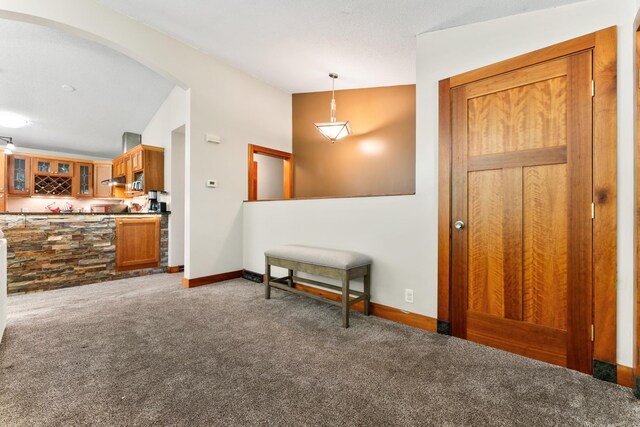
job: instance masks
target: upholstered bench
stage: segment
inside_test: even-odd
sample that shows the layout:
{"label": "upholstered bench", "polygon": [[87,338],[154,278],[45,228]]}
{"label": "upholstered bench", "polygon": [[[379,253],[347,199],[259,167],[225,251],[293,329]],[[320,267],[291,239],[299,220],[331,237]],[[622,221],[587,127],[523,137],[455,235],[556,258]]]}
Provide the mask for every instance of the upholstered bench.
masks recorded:
{"label": "upholstered bench", "polygon": [[[265,251],[265,298],[269,300],[272,287],[307,296],[316,299],[328,302],[342,307],[342,327],[349,328],[349,313],[351,306],[361,301],[364,302],[364,314],[369,316],[370,296],[370,284],[372,259],[368,256],[356,252],[321,248],[298,245],[285,245]],[[295,283],[304,283],[336,291],[341,297],[340,301],[336,301],[323,296],[301,291],[295,288]],[[297,276],[296,272],[301,272],[336,279],[341,281],[342,286],[337,286],[326,283]],[[354,291],[349,288],[349,280],[364,277],[364,292]],[[284,268],[288,270],[288,276],[275,279],[271,277],[271,266]],[[351,294],[356,297],[350,300]]]}

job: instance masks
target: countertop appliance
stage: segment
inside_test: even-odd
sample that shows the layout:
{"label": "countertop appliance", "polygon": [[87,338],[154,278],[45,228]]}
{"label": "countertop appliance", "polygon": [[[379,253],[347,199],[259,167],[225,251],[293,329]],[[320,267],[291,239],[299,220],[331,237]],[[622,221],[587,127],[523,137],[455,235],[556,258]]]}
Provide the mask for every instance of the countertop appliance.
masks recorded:
{"label": "countertop appliance", "polygon": [[158,199],[159,195],[159,191],[149,191],[148,195],[149,199],[149,209],[148,207],[149,212],[156,212],[160,211],[160,204]]}

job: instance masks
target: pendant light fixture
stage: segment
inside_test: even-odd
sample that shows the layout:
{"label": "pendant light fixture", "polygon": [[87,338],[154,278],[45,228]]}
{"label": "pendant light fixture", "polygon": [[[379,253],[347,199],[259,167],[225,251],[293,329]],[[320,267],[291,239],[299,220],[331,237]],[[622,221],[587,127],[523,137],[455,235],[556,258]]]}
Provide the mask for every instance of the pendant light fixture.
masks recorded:
{"label": "pendant light fixture", "polygon": [[330,122],[320,123],[314,123],[319,132],[333,143],[337,140],[349,135],[352,132],[348,121],[337,122],[336,117],[335,87],[335,81],[338,77],[338,75],[334,73],[330,73],[329,76],[332,80],[332,90],[331,111]]}
{"label": "pendant light fixture", "polygon": [[0,136],[0,141],[5,142],[6,144],[4,151],[5,154],[12,154],[13,150],[15,150],[15,146],[12,141],[12,137],[8,137]]}

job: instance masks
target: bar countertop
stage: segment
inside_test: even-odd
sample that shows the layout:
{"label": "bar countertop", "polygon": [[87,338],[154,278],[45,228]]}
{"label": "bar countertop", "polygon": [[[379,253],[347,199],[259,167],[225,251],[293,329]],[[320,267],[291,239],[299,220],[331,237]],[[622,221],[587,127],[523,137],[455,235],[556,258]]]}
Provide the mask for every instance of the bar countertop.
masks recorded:
{"label": "bar countertop", "polygon": [[0,215],[10,216],[12,215],[17,216],[21,215],[28,216],[41,216],[45,215],[66,216],[81,216],[92,215],[115,216],[130,216],[153,215],[167,215],[172,212],[168,211],[166,212],[134,212],[136,213],[128,212],[61,212],[57,213],[51,212],[0,212]]}

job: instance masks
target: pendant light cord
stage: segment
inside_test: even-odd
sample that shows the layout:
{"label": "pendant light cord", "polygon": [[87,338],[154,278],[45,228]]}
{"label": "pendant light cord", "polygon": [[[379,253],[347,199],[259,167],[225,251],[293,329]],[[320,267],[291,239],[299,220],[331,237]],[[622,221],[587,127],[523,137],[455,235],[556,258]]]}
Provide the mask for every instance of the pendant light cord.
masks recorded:
{"label": "pendant light cord", "polygon": [[336,112],[335,91],[335,80],[337,76],[333,74],[329,74],[332,79],[332,92],[331,111],[331,115],[330,120],[332,123],[336,122]]}

